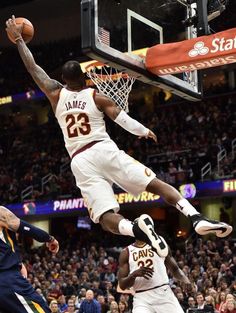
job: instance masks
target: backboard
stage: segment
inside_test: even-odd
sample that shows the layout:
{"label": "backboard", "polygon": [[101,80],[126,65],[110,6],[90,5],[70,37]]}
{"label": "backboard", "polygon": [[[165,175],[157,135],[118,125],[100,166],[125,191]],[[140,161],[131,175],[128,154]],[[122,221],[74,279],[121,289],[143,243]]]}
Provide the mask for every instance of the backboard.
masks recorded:
{"label": "backboard", "polygon": [[196,13],[196,4],[187,5],[187,0],[81,0],[81,28],[82,46],[83,52],[91,58],[97,60],[135,76],[139,80],[168,90],[180,96],[189,100],[199,100],[201,97],[201,81],[197,72],[186,73],[175,75],[167,75],[159,77],[151,73],[146,70],[144,60],[147,48],[160,43],[166,43],[179,41],[196,37],[196,29],[192,26],[187,26],[186,20]]}

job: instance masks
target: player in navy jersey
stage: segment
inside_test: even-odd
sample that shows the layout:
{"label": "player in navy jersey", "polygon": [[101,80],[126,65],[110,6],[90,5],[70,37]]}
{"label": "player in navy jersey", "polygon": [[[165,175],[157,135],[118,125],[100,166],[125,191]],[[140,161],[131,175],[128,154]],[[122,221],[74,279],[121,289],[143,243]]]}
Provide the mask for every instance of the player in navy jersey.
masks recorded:
{"label": "player in navy jersey", "polygon": [[15,232],[32,238],[40,242],[45,242],[49,250],[53,253],[57,253],[59,249],[59,245],[57,240],[46,232],[18,218],[9,210],[6,207],[0,206],[0,312],[9,313],[33,313],[37,312],[42,313],[49,313],[51,312],[48,306],[42,298],[33,288],[21,272],[22,264]]}

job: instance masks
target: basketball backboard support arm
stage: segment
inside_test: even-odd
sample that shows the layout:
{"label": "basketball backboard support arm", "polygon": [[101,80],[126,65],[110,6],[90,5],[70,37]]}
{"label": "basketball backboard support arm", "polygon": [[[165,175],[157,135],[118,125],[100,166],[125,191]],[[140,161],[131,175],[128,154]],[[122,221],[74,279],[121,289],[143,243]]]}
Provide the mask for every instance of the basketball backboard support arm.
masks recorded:
{"label": "basketball backboard support arm", "polygon": [[197,32],[198,36],[208,35],[209,34],[208,17],[208,12],[207,5],[208,1],[197,0],[198,18]]}
{"label": "basketball backboard support arm", "polygon": [[[204,2],[204,0],[196,0],[198,1],[192,3],[191,5],[187,6],[187,10],[189,11],[187,15],[191,17],[196,15],[200,13],[198,9],[200,5],[201,6],[200,11],[203,12],[205,8],[206,10],[204,13],[206,14],[201,20],[198,20],[198,24],[196,25],[191,25],[187,28],[188,36],[187,36],[189,39],[198,37],[206,30],[206,26],[208,28],[207,16],[207,1],[205,1],[205,4],[199,2]],[[190,75],[195,76],[194,79],[197,83],[198,85],[198,89],[201,95],[203,96],[203,87],[202,83],[203,79],[203,74],[201,70],[198,71],[190,72]]]}
{"label": "basketball backboard support arm", "polygon": [[167,90],[187,100],[196,101],[201,99],[201,91],[200,84],[199,82],[196,87],[181,80],[177,77],[172,75],[158,76],[148,72],[145,67],[144,62],[139,60],[141,59],[136,57],[136,58],[132,55],[119,51],[103,43],[98,40],[98,9],[97,0],[81,0],[81,33],[82,49],[85,54],[89,57],[109,65],[127,73],[135,77],[141,81]]}

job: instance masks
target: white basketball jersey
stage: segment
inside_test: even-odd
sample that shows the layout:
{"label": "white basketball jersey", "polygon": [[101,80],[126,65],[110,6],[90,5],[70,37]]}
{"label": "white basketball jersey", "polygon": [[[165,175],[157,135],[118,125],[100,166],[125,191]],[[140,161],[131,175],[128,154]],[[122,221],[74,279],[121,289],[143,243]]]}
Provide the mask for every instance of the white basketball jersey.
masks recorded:
{"label": "white basketball jersey", "polygon": [[166,267],[164,263],[165,259],[158,256],[152,249],[150,245],[147,244],[141,248],[130,245],[128,246],[129,254],[129,269],[131,273],[138,269],[138,268],[143,266],[153,268],[154,272],[152,278],[148,279],[141,277],[137,277],[133,286],[134,291],[146,290],[169,283],[169,279],[166,271]]}
{"label": "white basketball jersey", "polygon": [[62,88],[57,106],[55,115],[62,130],[64,138],[66,148],[70,156],[71,156],[78,150],[90,142],[104,140],[110,138],[107,132],[104,119],[104,115],[97,107],[94,100],[94,96],[95,90],[91,88],[84,89],[78,92],[67,90],[66,88]]}

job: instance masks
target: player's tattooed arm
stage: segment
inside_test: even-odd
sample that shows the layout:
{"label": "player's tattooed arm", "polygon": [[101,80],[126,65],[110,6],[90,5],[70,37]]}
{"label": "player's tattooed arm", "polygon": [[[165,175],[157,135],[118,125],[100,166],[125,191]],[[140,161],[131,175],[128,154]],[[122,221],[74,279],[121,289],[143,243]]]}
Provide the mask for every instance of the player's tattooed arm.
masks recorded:
{"label": "player's tattooed arm", "polygon": [[14,232],[16,232],[18,229],[20,224],[20,220],[18,217],[5,207],[4,206],[0,206],[0,227],[5,227]]}
{"label": "player's tattooed arm", "polygon": [[30,74],[38,86],[46,95],[52,104],[52,105],[57,104],[59,96],[59,93],[63,86],[62,84],[55,80],[50,78],[48,74],[38,65],[37,65],[31,52],[27,46],[26,45],[23,39],[19,39],[18,41],[17,39],[17,47],[22,60],[27,70]]}
{"label": "player's tattooed arm", "polygon": [[115,120],[121,111],[121,109],[116,105],[114,101],[106,96],[99,93],[96,93],[95,96],[95,102],[99,110],[103,112],[110,118],[113,120]]}
{"label": "player's tattooed arm", "polygon": [[12,18],[8,19],[6,23],[6,29],[15,39],[18,50],[21,58],[27,70],[31,75],[34,80],[38,86],[46,95],[49,99],[53,106],[55,104],[58,102],[58,95],[60,90],[63,86],[57,81],[50,78],[42,68],[36,64],[35,60],[31,52],[25,43],[21,35],[21,30],[16,24],[15,20],[15,16],[13,14]]}
{"label": "player's tattooed arm", "polygon": [[31,75],[34,80],[39,87],[45,94],[50,93],[60,88],[62,88],[62,86],[58,81],[51,79],[45,71],[38,65],[37,65],[31,52],[27,46],[26,45],[23,39],[19,39],[21,40],[17,40],[17,47],[22,60],[26,68]]}

